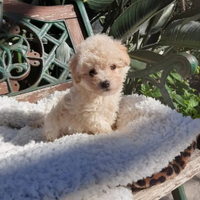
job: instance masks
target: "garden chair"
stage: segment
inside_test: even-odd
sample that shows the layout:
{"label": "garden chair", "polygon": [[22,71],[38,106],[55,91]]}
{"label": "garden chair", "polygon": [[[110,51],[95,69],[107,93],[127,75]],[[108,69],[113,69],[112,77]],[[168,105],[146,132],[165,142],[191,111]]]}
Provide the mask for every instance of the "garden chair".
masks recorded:
{"label": "garden chair", "polygon": [[[18,101],[28,101],[33,103],[47,96],[55,91],[60,91],[65,90],[71,86],[71,78],[67,60],[63,60],[59,58],[59,54],[63,49],[70,55],[74,53],[78,44],[87,37],[93,34],[87,15],[82,2],[76,0],[74,4],[59,6],[43,7],[26,4],[12,0],[0,0],[0,25],[1,29],[0,36],[0,48],[3,53],[0,59],[6,59],[3,64],[10,67],[0,66],[0,95],[14,96]],[[171,192],[175,200],[187,200],[182,185],[187,181],[200,172],[200,151],[197,149],[184,170],[175,178],[157,186],[147,189],[134,192],[134,200],[145,200],[143,199],[154,200],[159,199]],[[11,56],[11,51],[14,56]],[[5,73],[5,68],[8,71]]]}

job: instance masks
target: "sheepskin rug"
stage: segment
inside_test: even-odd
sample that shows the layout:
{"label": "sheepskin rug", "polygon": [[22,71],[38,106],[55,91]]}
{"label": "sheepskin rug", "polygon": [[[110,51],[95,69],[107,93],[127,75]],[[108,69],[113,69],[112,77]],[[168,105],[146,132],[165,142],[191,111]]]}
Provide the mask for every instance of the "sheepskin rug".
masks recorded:
{"label": "sheepskin rug", "polygon": [[92,135],[81,133],[63,137],[52,142],[45,142],[42,136],[42,128],[44,116],[65,92],[56,92],[47,98],[40,100],[37,104],[33,104],[26,102],[19,102],[10,97],[0,97],[0,200],[111,200],[133,200],[132,192],[125,185],[151,175],[160,171],[167,166],[170,161],[190,144],[200,132],[200,119],[193,120],[189,117],[185,117],[154,99],[136,95],[122,97],[117,123],[118,130],[110,134]]}

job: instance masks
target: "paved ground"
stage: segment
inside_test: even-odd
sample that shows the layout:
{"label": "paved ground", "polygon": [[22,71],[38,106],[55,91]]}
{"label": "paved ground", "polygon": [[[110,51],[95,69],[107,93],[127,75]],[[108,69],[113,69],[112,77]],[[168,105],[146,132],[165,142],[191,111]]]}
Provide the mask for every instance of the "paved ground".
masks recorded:
{"label": "paved ground", "polygon": [[[187,181],[184,185],[186,195],[188,200],[200,200],[200,174],[199,174],[195,176],[191,179],[192,180]],[[173,200],[173,198],[171,194],[168,195],[160,199],[161,200]]]}

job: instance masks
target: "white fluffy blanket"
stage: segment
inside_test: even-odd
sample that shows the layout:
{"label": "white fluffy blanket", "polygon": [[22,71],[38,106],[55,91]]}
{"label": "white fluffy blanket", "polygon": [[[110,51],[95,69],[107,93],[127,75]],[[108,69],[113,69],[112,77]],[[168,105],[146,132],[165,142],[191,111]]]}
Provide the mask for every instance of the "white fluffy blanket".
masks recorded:
{"label": "white fluffy blanket", "polygon": [[64,93],[62,92],[56,92],[48,98],[42,100],[35,104],[20,102],[8,97],[0,97],[0,200],[98,200],[132,200],[133,196],[130,190],[125,187],[127,184],[158,172],[167,165],[170,161],[190,144],[200,132],[200,119],[193,120],[189,117],[185,117],[173,110],[163,105],[159,102],[153,99],[135,95],[131,96],[127,96],[122,99],[118,121],[118,130],[110,134],[94,135],[81,134],[79,133],[69,136],[63,137],[53,142],[48,143],[44,141],[41,134],[42,128],[34,128],[35,125],[42,125],[42,120],[44,116]]}

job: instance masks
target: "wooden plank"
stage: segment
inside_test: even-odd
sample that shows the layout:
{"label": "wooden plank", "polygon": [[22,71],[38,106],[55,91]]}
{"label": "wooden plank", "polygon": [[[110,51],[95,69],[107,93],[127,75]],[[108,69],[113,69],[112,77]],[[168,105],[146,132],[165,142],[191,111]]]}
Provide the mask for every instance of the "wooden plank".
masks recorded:
{"label": "wooden plank", "polygon": [[152,187],[147,189],[135,192],[133,192],[134,198],[134,200],[158,200],[171,192],[179,186],[183,184],[187,181],[191,179],[191,178],[199,173],[200,173],[200,150],[197,149],[193,154],[191,158],[191,159],[186,166],[186,167],[179,175],[172,179],[164,183],[157,186]]}
{"label": "wooden plank", "polygon": [[1,82],[0,85],[0,95],[3,95],[8,94],[9,90],[8,92],[8,87],[6,82]]}
{"label": "wooden plank", "polygon": [[81,15],[77,12],[75,12],[75,8],[73,4],[63,5],[59,6],[36,6],[12,0],[5,0],[3,3],[3,11],[6,12],[14,13],[23,15],[24,16],[40,20],[44,20],[48,21],[64,19],[71,18],[75,18]]}
{"label": "wooden plank", "polygon": [[73,18],[75,19],[67,19],[66,22],[70,35],[72,39],[72,41],[75,47],[77,47],[77,45],[81,43],[84,39],[84,36],[83,29],[81,29],[79,22],[77,18]]}
{"label": "wooden plank", "polygon": [[72,86],[72,82],[67,82],[69,83],[58,84],[60,85],[53,86],[46,88],[45,88],[31,92],[14,96],[15,99],[19,101],[27,101],[31,103],[34,103],[41,99],[46,97],[55,92],[56,91],[63,91],[71,87]]}

